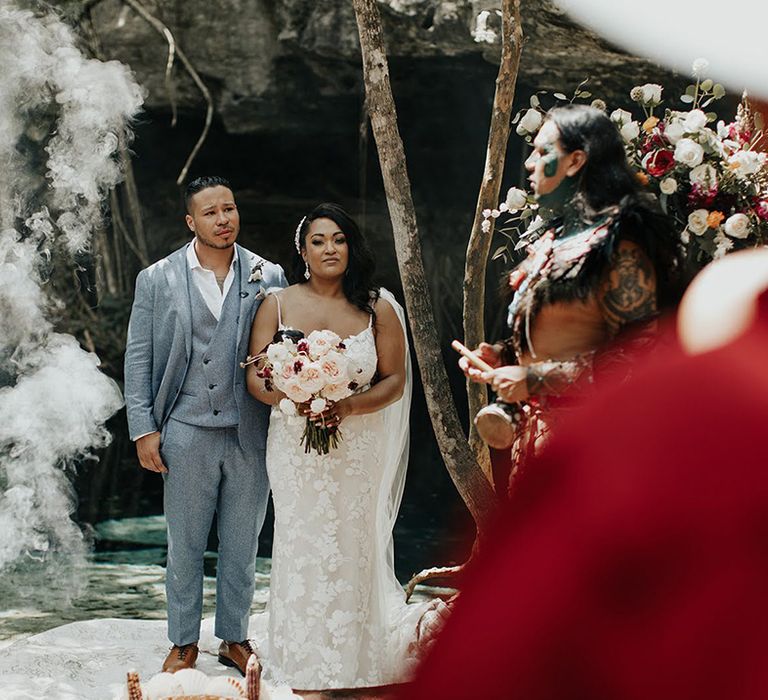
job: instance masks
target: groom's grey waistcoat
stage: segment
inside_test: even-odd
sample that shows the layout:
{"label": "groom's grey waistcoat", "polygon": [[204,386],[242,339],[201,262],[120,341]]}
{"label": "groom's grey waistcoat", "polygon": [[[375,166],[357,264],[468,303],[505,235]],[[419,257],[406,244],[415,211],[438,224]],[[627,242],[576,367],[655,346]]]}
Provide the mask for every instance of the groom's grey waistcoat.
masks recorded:
{"label": "groom's grey waistcoat", "polygon": [[236,337],[239,281],[236,277],[224,301],[219,320],[212,313],[187,268],[187,282],[191,303],[192,329],[192,342],[189,366],[176,403],[171,414],[174,419],[188,424],[206,427],[224,427],[238,425],[238,412],[234,394],[235,356],[231,351],[232,339]]}
{"label": "groom's grey waistcoat", "polygon": [[[192,368],[194,351],[192,297],[193,280],[189,279],[185,246],[139,273],[128,332],[125,359],[125,394],[130,437],[134,439],[141,435],[161,430],[170,417],[180,418],[187,409],[183,402],[178,416],[176,411],[181,390],[192,370],[190,381],[197,385],[200,380],[199,366]],[[237,245],[238,257],[235,267],[236,275],[222,311],[222,320],[227,313],[228,320],[218,325],[217,350],[230,366],[232,372],[222,380],[230,385],[237,419],[227,425],[237,425],[240,444],[247,453],[256,454],[264,450],[270,409],[249,395],[245,383],[245,371],[239,365],[247,356],[250,331],[254,316],[268,288],[288,286],[282,268]],[[261,280],[256,280],[251,271],[261,267]]]}

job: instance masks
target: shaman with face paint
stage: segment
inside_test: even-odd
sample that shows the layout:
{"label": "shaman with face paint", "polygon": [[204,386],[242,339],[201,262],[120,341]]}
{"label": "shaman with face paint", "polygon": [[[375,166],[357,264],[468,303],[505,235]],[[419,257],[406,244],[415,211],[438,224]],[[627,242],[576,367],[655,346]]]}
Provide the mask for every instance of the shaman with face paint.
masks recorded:
{"label": "shaman with face paint", "polygon": [[638,181],[626,162],[622,140],[615,126],[603,112],[591,107],[571,105],[550,111],[533,143],[534,149],[525,166],[544,221],[524,236],[518,247],[527,247],[527,256],[510,274],[509,338],[494,345],[483,343],[476,352],[495,369],[485,373],[470,368],[463,358],[459,364],[470,379],[490,384],[501,402],[478,415],[478,429],[493,447],[513,447],[513,468],[519,466],[526,452],[539,444],[562,406],[570,405],[609,365],[621,374],[627,373],[633,349],[646,346],[654,337],[658,310],[671,300],[678,263],[671,224],[639,190]]}

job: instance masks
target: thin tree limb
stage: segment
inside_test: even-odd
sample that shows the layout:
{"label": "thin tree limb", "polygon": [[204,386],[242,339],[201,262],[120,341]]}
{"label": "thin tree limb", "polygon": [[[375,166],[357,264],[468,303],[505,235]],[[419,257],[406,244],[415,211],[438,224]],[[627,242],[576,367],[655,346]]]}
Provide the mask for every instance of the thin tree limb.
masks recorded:
{"label": "thin tree limb", "polygon": [[[483,210],[497,208],[511,123],[511,116],[523,42],[523,35],[519,0],[502,0],[502,41],[500,64],[496,84],[485,165],[466,257],[463,291],[463,310],[464,344],[471,348],[477,347],[485,338],[485,286],[487,262],[493,235],[493,218],[491,228],[487,233],[482,231]],[[474,423],[474,418],[479,410],[487,404],[487,389],[485,385],[467,381],[470,425],[470,444],[487,477],[492,481],[492,475],[489,451],[478,435]]]}
{"label": "thin tree limb", "polygon": [[[169,37],[172,39],[175,53],[202,94],[207,104],[205,122],[201,135],[187,159],[175,183],[180,186],[186,178],[191,165],[206,140],[212,121],[214,108],[211,93],[184,52],[175,40],[171,31],[163,22],[149,12],[139,0],[121,0],[133,9],[146,21],[158,31],[167,41]],[[168,60],[171,61],[170,51]]]}

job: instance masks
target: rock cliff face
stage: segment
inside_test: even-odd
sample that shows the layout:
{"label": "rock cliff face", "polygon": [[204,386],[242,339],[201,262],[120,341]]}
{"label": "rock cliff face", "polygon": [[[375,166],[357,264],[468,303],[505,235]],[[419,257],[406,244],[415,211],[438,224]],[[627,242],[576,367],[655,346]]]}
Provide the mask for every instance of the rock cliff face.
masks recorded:
{"label": "rock cliff face", "polygon": [[[338,126],[337,111],[358,103],[362,92],[357,28],[350,0],[146,0],[146,7],[167,24],[215,95],[216,109],[228,133],[308,129],[325,132]],[[406,89],[418,92],[424,82],[445,80],[445,73],[457,72],[464,80],[445,88],[459,91],[467,99],[476,99],[477,81],[494,74],[488,67],[497,61],[499,44],[477,43],[472,36],[476,15],[489,4],[467,0],[387,0],[380,2],[389,56],[393,63],[392,80],[401,87],[417,76]],[[524,0],[523,5],[525,42],[520,77],[521,93],[542,89],[568,91],[588,76],[594,94],[623,100],[627,90],[637,81],[659,78],[660,70],[641,60],[624,54],[573,23],[548,0]],[[141,82],[149,88],[148,107],[167,110],[171,99],[163,79],[168,47],[162,37],[121,0],[104,0],[93,8],[94,25],[108,55],[130,64]],[[200,94],[179,66],[175,70],[177,100],[183,109],[200,106]],[[498,18],[492,12],[487,26],[498,29]],[[423,110],[441,110],[441,103],[423,104]]]}

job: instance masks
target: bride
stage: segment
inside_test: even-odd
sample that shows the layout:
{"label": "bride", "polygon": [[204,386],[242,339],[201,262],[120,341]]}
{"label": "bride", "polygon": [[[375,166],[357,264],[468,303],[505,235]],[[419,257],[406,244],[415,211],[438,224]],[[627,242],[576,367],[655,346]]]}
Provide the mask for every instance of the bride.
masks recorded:
{"label": "bride", "polygon": [[267,297],[259,309],[252,328],[250,355],[261,353],[280,329],[300,330],[306,335],[315,330],[331,330],[341,337],[357,369],[360,389],[353,395],[330,406],[321,418],[327,425],[338,426],[342,440],[329,454],[306,453],[300,443],[306,417],[285,415],[278,406],[283,393],[267,389],[252,365],[247,376],[249,392],[272,407],[266,459],[276,512],[266,643],[260,646],[267,678],[306,690],[379,686],[402,680],[423,606],[407,605],[393,571],[392,529],[401,497],[407,459],[410,386],[407,345],[402,309],[388,292],[373,288],[374,259],[353,219],[336,204],[321,204],[303,219],[296,230],[294,276],[302,281]]}

